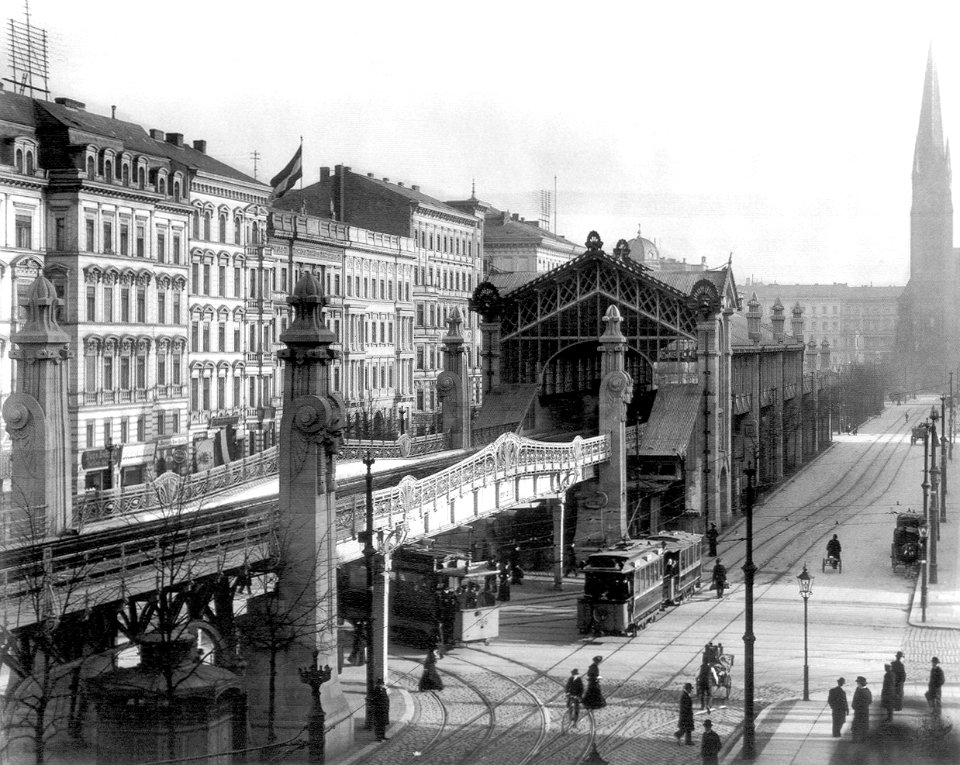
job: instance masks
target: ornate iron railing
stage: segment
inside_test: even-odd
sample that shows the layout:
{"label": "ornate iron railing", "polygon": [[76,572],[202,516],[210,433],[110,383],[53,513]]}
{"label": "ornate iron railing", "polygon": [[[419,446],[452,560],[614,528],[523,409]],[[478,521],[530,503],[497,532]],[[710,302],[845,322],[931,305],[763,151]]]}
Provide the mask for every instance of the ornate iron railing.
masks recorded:
{"label": "ornate iron railing", "polygon": [[339,453],[339,459],[343,461],[361,459],[369,452],[374,458],[392,459],[397,458],[407,458],[442,451],[448,448],[448,439],[446,434],[440,433],[431,435],[411,437],[405,434],[394,440],[379,440],[345,439]]}

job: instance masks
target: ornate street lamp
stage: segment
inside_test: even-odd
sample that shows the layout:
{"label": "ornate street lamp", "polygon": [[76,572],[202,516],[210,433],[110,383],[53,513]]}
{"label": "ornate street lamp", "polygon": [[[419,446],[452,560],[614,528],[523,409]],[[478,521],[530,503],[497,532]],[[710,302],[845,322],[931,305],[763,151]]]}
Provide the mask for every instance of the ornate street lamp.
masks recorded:
{"label": "ornate street lamp", "polygon": [[808,600],[812,593],[812,586],[813,578],[809,575],[805,563],[802,572],[798,577],[799,591],[803,600],[804,608],[804,655],[803,678],[803,701],[809,701],[809,678],[808,655]]}
{"label": "ornate street lamp", "polygon": [[921,621],[926,623],[927,587],[927,540],[928,528],[925,520],[919,525],[919,534],[921,547],[920,552],[921,557],[920,560],[921,569],[920,573],[921,579]]}
{"label": "ornate street lamp", "polygon": [[930,584],[938,584],[937,545],[939,538],[939,475],[940,471],[937,462],[937,446],[939,441],[937,431],[937,422],[940,416],[935,407],[931,407],[930,418],[931,422],[930,443],[930,465],[929,469],[930,485],[929,511],[927,517],[930,546],[928,565],[928,578]]}
{"label": "ornate street lamp", "polygon": [[754,649],[755,637],[753,629],[753,590],[756,567],[753,560],[753,529],[754,481],[757,471],[750,463],[744,471],[747,477],[746,514],[746,555],[743,567],[745,587],[745,630],[743,638],[745,655],[744,670],[744,722],[743,743],[741,755],[743,760],[752,761],[755,757],[754,684]]}
{"label": "ornate street lamp", "polygon": [[[374,589],[375,563],[374,559],[376,551],[373,542],[373,536],[374,510],[372,492],[372,467],[376,460],[368,450],[363,460],[366,470],[366,529],[357,536],[364,542],[363,552],[365,560],[367,586],[365,636],[367,644],[372,652],[374,624]],[[368,657],[366,668],[366,714],[365,727],[370,730],[373,726],[373,703],[375,683],[374,678],[375,669],[372,654]]]}

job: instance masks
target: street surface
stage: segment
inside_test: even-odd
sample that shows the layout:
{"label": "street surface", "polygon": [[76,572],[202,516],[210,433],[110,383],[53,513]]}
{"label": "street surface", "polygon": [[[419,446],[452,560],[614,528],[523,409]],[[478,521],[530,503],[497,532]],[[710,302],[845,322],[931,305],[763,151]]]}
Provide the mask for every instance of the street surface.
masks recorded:
{"label": "street surface", "polygon": [[[415,706],[410,724],[361,759],[365,763],[496,764],[581,763],[594,747],[608,763],[700,763],[699,746],[678,746],[675,737],[678,698],[683,682],[694,683],[704,644],[711,640],[736,657],[730,701],[715,699],[711,719],[722,740],[738,735],[743,713],[743,523],[724,530],[719,547],[732,586],[721,600],[705,588],[689,601],[667,611],[634,638],[581,636],[575,618],[579,579],[567,578],[563,592],[554,592],[549,578],[528,578],[501,611],[500,638],[490,644],[458,648],[438,662],[445,685],[443,692],[416,693],[423,651],[396,644],[392,645],[391,684],[410,691]],[[922,443],[910,447],[909,430],[929,412],[932,399],[891,407],[852,435],[835,436],[834,446],[755,509],[754,523],[755,597],[755,701],[757,713],[774,702],[802,698],[804,651],[803,606],[796,579],[805,564],[815,580],[808,606],[808,658],[811,696],[822,698],[842,674],[851,699],[857,675],[865,675],[874,695],[874,715],[878,714],[884,664],[902,649],[907,670],[906,699],[922,705],[931,655],[940,657],[949,685],[960,675],[960,632],[907,626],[907,617],[914,591],[915,574],[891,570],[890,548],[896,513],[922,507]],[[583,716],[577,728],[562,732],[563,684],[574,666],[584,673],[594,655],[602,656],[602,685],[608,702],[605,708]],[[820,571],[826,543],[835,532],[843,544],[843,571]],[[948,521],[960,524],[956,504],[948,497]],[[698,744],[706,712],[696,714]],[[945,694],[945,718],[956,713]],[[903,761],[912,744],[907,740],[897,757]],[[705,581],[713,563],[705,558]]]}

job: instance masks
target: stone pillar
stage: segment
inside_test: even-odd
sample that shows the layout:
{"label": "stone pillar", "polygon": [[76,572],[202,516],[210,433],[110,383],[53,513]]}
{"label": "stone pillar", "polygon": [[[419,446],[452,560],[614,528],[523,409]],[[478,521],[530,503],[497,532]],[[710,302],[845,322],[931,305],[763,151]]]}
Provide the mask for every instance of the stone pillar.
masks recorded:
{"label": "stone pillar", "polygon": [[625,370],[626,339],[620,330],[621,316],[616,306],[611,305],[603,318],[606,328],[600,339],[601,367],[601,381],[599,395],[599,433],[609,435],[611,450],[610,459],[599,466],[599,489],[607,498],[606,512],[601,512],[600,537],[612,541],[627,535],[628,527],[626,492],[626,446],[625,431],[626,411],[633,394],[633,379]]}
{"label": "stone pillar", "polygon": [[11,339],[15,346],[10,355],[18,360],[16,392],[10,394],[4,402],[2,412],[11,441],[11,494],[15,517],[27,521],[21,532],[36,541],[62,532],[73,524],[71,482],[74,471],[70,438],[70,424],[67,403],[69,338],[56,322],[56,307],[61,304],[53,284],[41,274],[32,284],[27,303],[28,318],[21,329]]}
{"label": "stone pillar", "polygon": [[719,497],[717,488],[718,438],[721,428],[719,418],[720,403],[716,389],[720,381],[717,318],[715,314],[701,315],[697,325],[698,352],[702,390],[701,416],[702,472],[701,513],[703,520],[702,533],[708,529],[711,522],[718,523],[722,528],[722,521],[719,517]]}
{"label": "stone pillar", "polygon": [[810,437],[810,442],[804,445],[804,458],[815,455],[819,449],[819,431],[820,413],[819,390],[818,380],[819,374],[817,369],[818,351],[816,342],[812,338],[808,345],[805,360],[805,366],[810,377],[812,390],[810,395],[811,411],[802,413],[809,422],[809,427],[804,428],[805,438]]}
{"label": "stone pillar", "polygon": [[[284,564],[279,571],[275,610],[286,626],[291,644],[277,654],[276,689],[276,740],[284,740],[302,731],[312,708],[311,689],[300,680],[299,669],[316,665],[337,667],[336,526],[336,455],[339,448],[344,409],[341,397],[329,389],[330,364],[336,357],[334,334],[323,325],[322,310],[325,303],[321,285],[311,273],[303,274],[288,301],[295,308],[295,319],[279,339],[288,347],[278,352],[278,358],[285,364],[283,406],[279,446],[279,491],[278,552]],[[328,754],[350,745],[354,733],[346,701],[335,672],[330,681],[322,684],[321,701],[330,730],[327,735]],[[252,652],[247,676],[251,678],[250,689],[266,687],[268,680],[263,674],[266,657]],[[250,693],[250,721],[255,724],[265,719],[265,699]]]}
{"label": "stone pillar", "polygon": [[481,354],[484,359],[485,367],[483,371],[483,389],[485,393],[500,386],[500,334],[501,330],[499,320],[494,321],[485,321],[480,324],[484,349]]}
{"label": "stone pillar", "polygon": [[449,332],[442,338],[444,357],[444,371],[438,375],[436,385],[438,397],[442,408],[442,432],[449,434],[449,448],[469,448],[471,444],[470,391],[468,377],[468,366],[465,362],[464,338],[461,332],[462,317],[458,308],[454,307],[448,319]]}
{"label": "stone pillar", "polygon": [[774,384],[772,394],[772,439],[773,457],[772,477],[775,482],[782,479],[784,475],[785,451],[784,422],[785,391],[784,386],[785,382],[783,373],[784,365],[784,355],[781,350],[774,358]]}
{"label": "stone pillar", "polygon": [[780,343],[784,342],[785,334],[784,328],[785,324],[784,307],[778,295],[771,310],[771,321],[773,329],[774,338],[776,342]]}

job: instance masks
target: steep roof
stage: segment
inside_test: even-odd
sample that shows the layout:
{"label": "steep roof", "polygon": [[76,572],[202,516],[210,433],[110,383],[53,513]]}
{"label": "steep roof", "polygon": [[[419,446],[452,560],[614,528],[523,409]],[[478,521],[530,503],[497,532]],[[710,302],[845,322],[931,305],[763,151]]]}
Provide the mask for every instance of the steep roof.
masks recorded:
{"label": "steep roof", "polygon": [[516,219],[507,212],[492,208],[485,213],[484,220],[484,240],[486,244],[527,243],[538,243],[545,240],[550,240],[574,249],[583,249],[583,247],[572,242],[561,236],[541,227],[534,222]]}
{"label": "steep roof", "polygon": [[689,294],[696,283],[705,279],[713,283],[722,295],[729,276],[726,268],[717,270],[693,271],[655,271],[651,273],[651,277],[679,290],[685,294]]}
{"label": "steep roof", "polygon": [[36,128],[36,121],[34,107],[32,98],[13,93],[5,90],[0,92],[0,121]]}
{"label": "steep roof", "polygon": [[702,403],[701,384],[695,383],[664,385],[658,388],[649,417],[643,428],[637,453],[639,457],[662,456],[681,456],[685,455]]}
{"label": "steep roof", "polygon": [[521,272],[496,273],[488,275],[485,280],[495,286],[500,294],[504,295],[541,276],[541,272],[534,272],[525,271]]}

